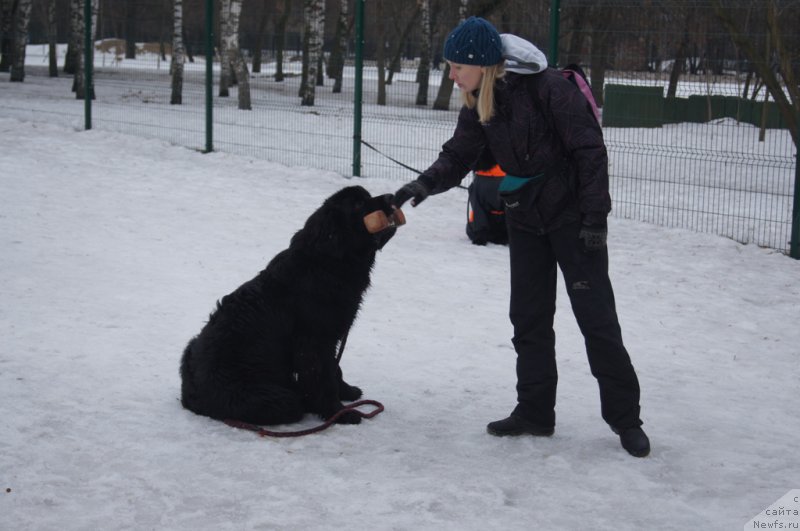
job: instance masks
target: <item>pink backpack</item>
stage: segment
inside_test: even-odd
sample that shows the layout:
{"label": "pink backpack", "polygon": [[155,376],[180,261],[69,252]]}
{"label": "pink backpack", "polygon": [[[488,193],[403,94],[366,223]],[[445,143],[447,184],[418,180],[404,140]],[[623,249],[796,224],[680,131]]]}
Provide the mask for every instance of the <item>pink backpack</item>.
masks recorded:
{"label": "pink backpack", "polygon": [[588,102],[598,123],[600,123],[600,114],[585,74],[580,66],[576,64],[571,64],[560,70],[562,76],[569,80],[577,86]]}

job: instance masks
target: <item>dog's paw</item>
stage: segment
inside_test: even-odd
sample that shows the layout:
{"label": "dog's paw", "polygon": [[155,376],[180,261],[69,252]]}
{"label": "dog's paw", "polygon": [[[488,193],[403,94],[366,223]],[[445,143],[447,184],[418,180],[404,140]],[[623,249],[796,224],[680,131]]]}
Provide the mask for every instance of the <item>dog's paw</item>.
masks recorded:
{"label": "dog's paw", "polygon": [[363,396],[363,392],[360,388],[356,386],[352,386],[342,381],[339,388],[339,394],[340,400],[347,401],[354,401],[359,399]]}
{"label": "dog's paw", "polygon": [[337,418],[336,423],[341,424],[360,424],[362,419],[362,418],[357,412],[353,411],[347,411]]}

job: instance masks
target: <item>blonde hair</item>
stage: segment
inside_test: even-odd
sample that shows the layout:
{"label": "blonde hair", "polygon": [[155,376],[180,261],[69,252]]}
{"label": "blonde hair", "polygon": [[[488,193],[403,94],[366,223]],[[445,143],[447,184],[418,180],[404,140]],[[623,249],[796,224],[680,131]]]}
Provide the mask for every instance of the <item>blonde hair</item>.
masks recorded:
{"label": "blonde hair", "polygon": [[495,65],[486,66],[478,91],[477,97],[473,92],[466,91],[462,91],[462,98],[464,105],[471,109],[477,107],[478,116],[481,123],[486,123],[494,116],[494,89],[495,81],[503,77],[505,73],[504,63],[502,62]]}

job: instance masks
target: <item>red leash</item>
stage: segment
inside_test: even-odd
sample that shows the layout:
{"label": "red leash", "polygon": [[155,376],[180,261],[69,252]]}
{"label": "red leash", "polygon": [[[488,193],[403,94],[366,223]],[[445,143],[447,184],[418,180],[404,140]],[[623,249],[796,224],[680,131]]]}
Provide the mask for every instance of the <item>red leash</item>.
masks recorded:
{"label": "red leash", "polygon": [[[328,428],[341,416],[347,412],[352,411],[356,413],[362,418],[369,419],[374,417],[383,411],[384,407],[380,402],[372,400],[359,400],[348,405],[336,413],[322,424],[308,429],[293,431],[273,431],[264,429],[260,426],[244,422],[233,420],[223,420],[227,425],[235,428],[248,430],[255,432],[262,437],[268,436],[281,438],[298,437],[318,432]],[[360,412],[357,408],[364,405],[370,405],[377,408],[368,413]]]}

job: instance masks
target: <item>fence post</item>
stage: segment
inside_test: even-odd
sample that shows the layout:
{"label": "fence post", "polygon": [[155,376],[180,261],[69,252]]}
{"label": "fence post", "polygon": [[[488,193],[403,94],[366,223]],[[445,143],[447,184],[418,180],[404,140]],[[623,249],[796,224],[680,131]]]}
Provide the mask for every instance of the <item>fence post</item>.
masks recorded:
{"label": "fence post", "polygon": [[92,0],[84,0],[84,56],[83,60],[84,64],[84,100],[85,122],[85,130],[92,130],[92,98],[93,94],[92,79],[93,68],[92,15]]}
{"label": "fence post", "polygon": [[551,0],[550,27],[550,34],[549,55],[548,60],[549,66],[557,67],[558,63],[558,49],[559,33],[560,11],[560,0]]}
{"label": "fence post", "polygon": [[205,70],[205,153],[209,153],[213,151],[213,68],[214,46],[213,26],[214,14],[214,0],[205,0],[205,62],[206,60]]}
{"label": "fence post", "polygon": [[355,75],[354,108],[353,147],[353,176],[361,176],[361,136],[362,116],[363,54],[364,32],[364,0],[356,0],[355,5]]}
{"label": "fence post", "polygon": [[[794,186],[794,194],[792,214],[792,222],[790,248],[790,257],[800,260],[800,145],[796,145],[795,179]],[[796,124],[798,130],[797,141],[800,142],[800,113],[798,113],[798,118]]]}

